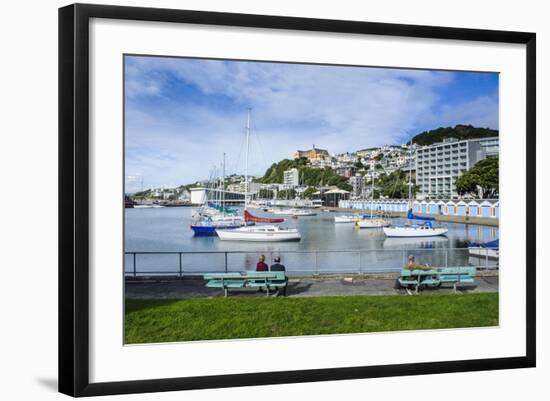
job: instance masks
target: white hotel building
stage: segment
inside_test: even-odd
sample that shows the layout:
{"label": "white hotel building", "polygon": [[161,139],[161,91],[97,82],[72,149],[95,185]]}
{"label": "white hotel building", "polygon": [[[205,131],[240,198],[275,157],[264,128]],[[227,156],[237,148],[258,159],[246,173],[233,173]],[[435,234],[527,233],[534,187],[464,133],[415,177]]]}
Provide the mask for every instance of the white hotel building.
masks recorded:
{"label": "white hotel building", "polygon": [[434,198],[458,198],[455,183],[458,177],[471,168],[479,161],[488,157],[498,156],[499,148],[499,137],[462,140],[450,138],[443,142],[416,148],[416,184],[418,188],[417,199]]}

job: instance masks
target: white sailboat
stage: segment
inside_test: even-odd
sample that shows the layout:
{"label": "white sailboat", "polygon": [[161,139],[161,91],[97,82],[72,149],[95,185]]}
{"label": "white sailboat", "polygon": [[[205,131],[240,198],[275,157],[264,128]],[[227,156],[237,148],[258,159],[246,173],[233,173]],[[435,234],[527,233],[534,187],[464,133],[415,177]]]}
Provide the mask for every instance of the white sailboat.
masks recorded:
{"label": "white sailboat", "polygon": [[361,220],[362,217],[357,215],[342,215],[338,216],[334,216],[334,223],[340,224],[345,223],[354,223],[360,220]]}
{"label": "white sailboat", "polygon": [[248,226],[232,230],[218,229],[216,232],[221,240],[246,241],[250,241],[263,242],[267,241],[271,242],[292,241],[300,241],[301,236],[297,229],[287,228],[283,228],[276,225],[259,225],[255,226]]}
{"label": "white sailboat", "polygon": [[409,170],[409,184],[408,182],[409,190],[409,209],[407,217],[409,221],[413,219],[424,221],[424,223],[416,224],[394,225],[396,226],[383,227],[384,234],[388,237],[400,237],[404,238],[421,237],[432,237],[444,235],[448,232],[447,227],[441,226],[433,227],[433,221],[436,220],[432,217],[427,217],[417,216],[412,213],[412,183],[411,179],[412,175],[412,168],[411,164],[412,160],[412,141],[411,139],[410,147]]}
{"label": "white sailboat", "polygon": [[[254,226],[246,226],[235,229],[215,229],[220,240],[239,241],[269,242],[290,241],[297,241],[302,238],[298,230],[294,228],[284,228],[274,225],[258,225]],[[248,163],[249,147],[250,125],[250,109],[248,109],[246,137],[246,150],[245,173],[245,211],[247,210],[248,202]]]}

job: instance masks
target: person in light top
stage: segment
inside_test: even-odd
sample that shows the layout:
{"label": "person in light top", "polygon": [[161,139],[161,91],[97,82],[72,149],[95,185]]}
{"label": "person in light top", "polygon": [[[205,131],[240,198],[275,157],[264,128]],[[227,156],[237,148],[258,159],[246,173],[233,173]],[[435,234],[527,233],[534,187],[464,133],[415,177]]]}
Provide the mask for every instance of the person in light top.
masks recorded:
{"label": "person in light top", "polygon": [[431,268],[428,264],[424,265],[420,265],[415,262],[415,258],[414,255],[409,255],[408,259],[407,268],[410,270],[430,270]]}

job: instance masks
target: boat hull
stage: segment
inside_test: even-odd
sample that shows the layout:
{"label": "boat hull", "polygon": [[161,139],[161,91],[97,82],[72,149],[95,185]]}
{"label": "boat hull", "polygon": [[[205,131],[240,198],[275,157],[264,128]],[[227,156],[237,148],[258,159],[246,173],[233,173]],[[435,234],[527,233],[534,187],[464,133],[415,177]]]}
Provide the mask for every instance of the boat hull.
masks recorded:
{"label": "boat hull", "polygon": [[362,229],[387,227],[391,224],[388,221],[380,219],[362,219],[364,220],[357,221],[356,224],[357,227]]}
{"label": "boat hull", "polygon": [[261,233],[250,231],[219,229],[216,232],[220,240],[229,241],[237,241],[260,242],[274,242],[297,241],[301,240],[301,235],[296,231],[265,233]]}
{"label": "boat hull", "polygon": [[343,216],[335,216],[334,219],[334,221],[336,224],[353,223],[361,219],[359,218],[361,217]]}
{"label": "boat hull", "polygon": [[190,225],[191,229],[194,233],[195,236],[215,236],[216,234],[216,230],[222,228],[228,230],[233,230],[241,227],[240,225],[230,226],[208,226],[194,225]]}
{"label": "boat hull", "polygon": [[449,229],[440,227],[432,228],[408,227],[383,227],[383,230],[386,236],[391,237],[411,238],[414,237],[432,237],[445,235]]}
{"label": "boat hull", "polygon": [[469,255],[472,256],[480,258],[486,258],[490,259],[495,260],[499,259],[499,250],[497,249],[486,248],[480,247],[469,247]]}

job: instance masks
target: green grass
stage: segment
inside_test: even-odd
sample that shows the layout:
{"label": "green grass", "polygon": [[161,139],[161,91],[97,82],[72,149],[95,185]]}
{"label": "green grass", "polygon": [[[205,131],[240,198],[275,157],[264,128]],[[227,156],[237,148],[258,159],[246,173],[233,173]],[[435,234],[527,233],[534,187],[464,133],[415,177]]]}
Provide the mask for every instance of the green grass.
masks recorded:
{"label": "green grass", "polygon": [[390,331],[424,329],[478,327],[498,325],[498,293],[477,293],[473,294],[454,294],[410,296],[367,296],[279,298],[243,297],[182,300],[126,300],[125,343],[141,343],[287,336]]}

